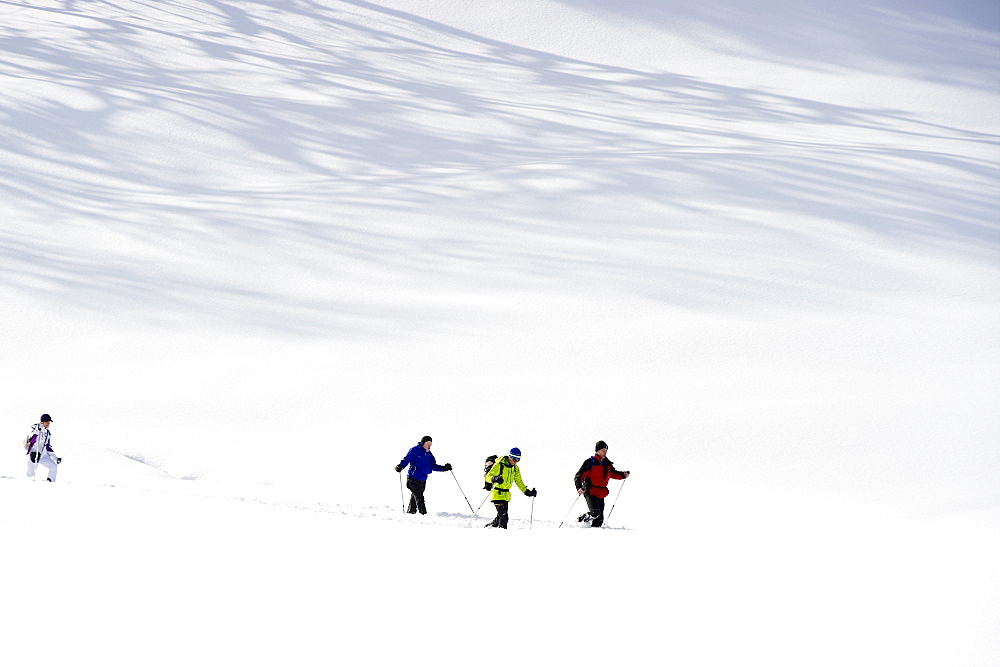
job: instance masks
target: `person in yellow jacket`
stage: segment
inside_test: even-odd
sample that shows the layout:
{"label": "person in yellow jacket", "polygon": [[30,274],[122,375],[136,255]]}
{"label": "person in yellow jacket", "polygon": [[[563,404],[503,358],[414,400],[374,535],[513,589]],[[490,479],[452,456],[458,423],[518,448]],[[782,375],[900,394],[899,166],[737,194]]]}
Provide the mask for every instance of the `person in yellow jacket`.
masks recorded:
{"label": "person in yellow jacket", "polygon": [[528,489],[522,480],[518,463],[521,457],[521,452],[519,448],[515,447],[510,450],[509,455],[498,458],[490,469],[485,472],[485,479],[488,485],[492,485],[492,491],[491,498],[497,512],[496,518],[485,526],[490,527],[507,529],[508,523],[508,507],[511,496],[511,489],[514,484],[528,497],[533,497],[537,495],[537,489]]}

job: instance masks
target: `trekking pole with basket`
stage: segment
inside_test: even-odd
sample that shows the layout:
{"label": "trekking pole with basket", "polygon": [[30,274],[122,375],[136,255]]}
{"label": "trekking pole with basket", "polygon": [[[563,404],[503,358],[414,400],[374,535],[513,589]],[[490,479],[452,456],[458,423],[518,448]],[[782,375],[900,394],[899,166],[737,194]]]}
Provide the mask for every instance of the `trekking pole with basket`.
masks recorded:
{"label": "trekking pole with basket", "polygon": [[476,510],[473,510],[472,506],[461,487],[461,486],[456,477],[453,470],[451,470],[453,476],[459,489],[467,503],[470,508],[470,511],[473,511],[474,516],[476,516]]}
{"label": "trekking pole with basket", "polygon": [[580,497],[581,494],[578,494],[574,501],[569,510],[562,521],[557,528],[561,528],[572,511]]}
{"label": "trekking pole with basket", "polygon": [[605,523],[609,520],[612,513],[619,497],[620,497],[622,491],[624,487],[625,482],[627,482],[627,477],[622,483],[621,488],[620,486],[619,491],[616,495],[615,501],[612,504],[611,508],[608,513],[605,519]]}
{"label": "trekking pole with basket", "polygon": [[406,512],[406,504],[402,478],[403,478],[403,471],[400,471],[399,480],[400,484],[401,496],[402,510],[405,515]]}

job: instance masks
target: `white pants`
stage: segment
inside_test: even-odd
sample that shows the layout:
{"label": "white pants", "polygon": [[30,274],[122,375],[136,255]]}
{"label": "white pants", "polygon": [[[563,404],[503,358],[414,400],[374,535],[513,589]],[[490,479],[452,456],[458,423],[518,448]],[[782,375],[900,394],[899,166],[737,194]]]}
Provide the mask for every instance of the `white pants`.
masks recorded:
{"label": "white pants", "polygon": [[30,456],[27,466],[27,475],[30,479],[34,477],[38,465],[40,464],[47,468],[49,472],[48,477],[50,481],[55,482],[57,473],[57,463],[51,453],[47,451],[43,451],[37,464],[30,461]]}

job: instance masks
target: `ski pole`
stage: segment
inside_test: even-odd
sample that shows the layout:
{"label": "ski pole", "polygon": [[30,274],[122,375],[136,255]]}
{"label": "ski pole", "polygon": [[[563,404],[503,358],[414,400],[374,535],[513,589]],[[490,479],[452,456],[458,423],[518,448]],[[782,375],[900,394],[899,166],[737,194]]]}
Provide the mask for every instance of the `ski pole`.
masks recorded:
{"label": "ski pole", "polygon": [[625,482],[627,482],[627,477],[623,482],[615,499],[610,510],[609,511],[605,520],[606,522],[610,518],[611,514],[624,487]]}
{"label": "ski pole", "polygon": [[478,516],[478,512],[485,503],[490,497],[493,493],[488,493],[487,495],[481,503],[474,513],[474,515]]}
{"label": "ski pole", "polygon": [[566,515],[561,523],[560,523],[558,528],[561,528],[563,524],[564,523],[575,506],[576,503],[579,499],[582,494],[578,494]]}
{"label": "ski pole", "polygon": [[452,474],[463,496],[466,501],[468,506],[470,507],[470,511],[473,511],[475,517],[475,510],[472,509],[471,504],[465,494],[461,487],[461,486],[456,477],[452,469]]}
{"label": "ski pole", "polygon": [[529,523],[529,531],[532,527],[533,521],[533,515],[535,496],[532,496],[532,500],[531,513]]}
{"label": "ski pole", "polygon": [[401,494],[401,500],[403,513],[406,513],[406,503],[403,489],[402,472],[401,470],[399,478]]}

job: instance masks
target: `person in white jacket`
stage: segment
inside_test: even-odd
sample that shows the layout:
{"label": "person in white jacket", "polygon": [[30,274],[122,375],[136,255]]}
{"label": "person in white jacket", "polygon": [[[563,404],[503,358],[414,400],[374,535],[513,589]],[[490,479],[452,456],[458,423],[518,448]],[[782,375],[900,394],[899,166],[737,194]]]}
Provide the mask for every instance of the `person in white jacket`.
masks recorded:
{"label": "person in white jacket", "polygon": [[56,482],[58,466],[62,459],[56,456],[51,444],[51,434],[49,429],[52,419],[50,415],[43,413],[39,423],[35,424],[25,441],[26,452],[29,458],[27,466],[27,474],[28,478],[34,478],[37,467],[40,464],[47,468],[48,472],[47,481]]}

